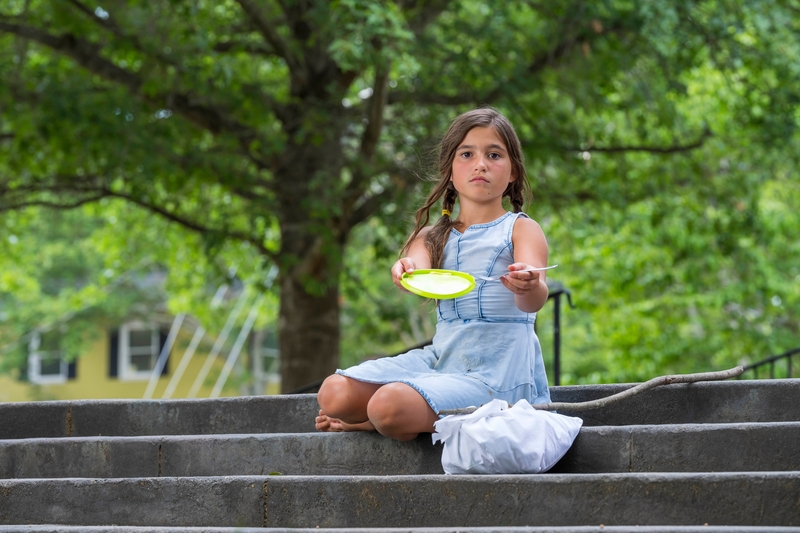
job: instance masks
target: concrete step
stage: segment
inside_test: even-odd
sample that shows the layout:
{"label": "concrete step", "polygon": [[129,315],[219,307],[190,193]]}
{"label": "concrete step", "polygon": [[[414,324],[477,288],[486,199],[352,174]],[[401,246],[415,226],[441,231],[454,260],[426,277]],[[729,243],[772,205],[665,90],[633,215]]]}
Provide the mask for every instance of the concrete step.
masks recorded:
{"label": "concrete step", "polygon": [[717,526],[711,525],[689,526],[609,526],[599,524],[595,526],[539,527],[430,527],[411,528],[407,527],[367,528],[301,528],[207,527],[156,527],[124,526],[72,526],[50,525],[18,526],[0,526],[0,533],[190,533],[369,533],[376,531],[383,533],[796,533],[800,532],[800,527],[766,526]]}
{"label": "concrete step", "polygon": [[773,422],[768,423],[718,424],[696,424],[584,427],[565,456],[552,470],[553,473],[653,472],[736,472],[759,471],[795,471],[800,469],[800,422]]}
{"label": "concrete step", "polygon": [[[394,475],[441,474],[441,444],[433,445],[429,434],[403,444],[373,433],[314,433],[310,434],[276,434],[142,437],[92,437],[49,439],[25,439],[0,441],[0,478],[43,478],[76,477],[110,478],[135,477],[265,475],[276,472],[286,475]],[[788,471],[800,469],[800,422],[700,425],[669,425],[584,427],[569,451],[552,471],[563,473],[659,472]]]}
{"label": "concrete step", "polygon": [[310,433],[306,434],[278,434],[148,437],[95,437],[60,439],[31,439],[0,441],[0,478],[117,477],[221,476],[232,475],[268,475],[273,472],[288,475],[383,475],[444,473],[441,466],[441,445],[433,446],[430,434],[404,444],[373,433]]}
{"label": "concrete step", "polygon": [[314,394],[289,396],[285,395],[186,400],[93,400],[13,403],[0,404],[0,439],[91,436],[194,435],[218,434],[315,432],[314,419],[319,408]]}
{"label": "concrete step", "polygon": [[550,474],[513,476],[258,476],[185,478],[0,480],[0,525],[31,524],[158,526],[324,528],[387,528],[440,527],[444,528],[518,526],[677,525],[800,526],[800,472],[752,472],[744,473],[699,473]]}
{"label": "concrete step", "polygon": [[[659,424],[699,424],[800,421],[800,379],[785,379],[781,380],[732,380],[661,386],[644,392],[639,395],[599,409],[576,412],[563,409],[560,413],[582,417],[585,426],[613,426]],[[551,396],[554,402],[581,402],[606,397],[631,387],[630,383],[611,385],[554,387]]]}
{"label": "concrete step", "polygon": [[[318,410],[315,395],[245,397],[208,400],[143,400],[67,401],[0,404],[0,439],[95,436],[187,435],[314,432],[314,419]],[[800,379],[781,380],[734,380],[663,386],[647,391],[636,397],[596,410],[576,412],[562,411],[583,418],[585,426],[800,421]],[[552,400],[560,402],[578,402],[601,398],[629,388],[631,384],[612,385],[552,387]]]}
{"label": "concrete step", "polygon": [[0,533],[189,533],[370,533],[376,531],[383,533],[795,533],[800,532],[800,527],[764,526],[719,526],[709,525],[687,526],[608,526],[604,525],[553,527],[483,527],[379,528],[244,528],[206,527],[149,527],[127,526],[75,526],[53,525],[33,525],[31,526],[0,526]]}

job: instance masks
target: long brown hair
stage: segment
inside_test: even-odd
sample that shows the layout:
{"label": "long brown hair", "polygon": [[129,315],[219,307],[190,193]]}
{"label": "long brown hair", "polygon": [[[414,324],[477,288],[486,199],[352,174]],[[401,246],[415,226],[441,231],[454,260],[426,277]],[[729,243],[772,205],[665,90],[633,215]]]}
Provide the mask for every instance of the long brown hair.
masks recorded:
{"label": "long brown hair", "polygon": [[[400,252],[401,257],[405,255],[414,240],[430,220],[430,209],[442,198],[442,209],[452,213],[458,194],[450,179],[452,175],[452,167],[456,151],[470,130],[476,127],[493,127],[505,144],[512,166],[512,174],[515,178],[504,192],[503,197],[509,197],[514,213],[522,211],[526,202],[532,197],[530,185],[527,178],[520,141],[510,121],[496,109],[489,107],[484,107],[464,113],[454,119],[441,141],[438,152],[439,166],[438,171],[439,179],[423,205],[415,214],[415,228]],[[443,259],[444,248],[451,230],[454,224],[451,216],[445,213],[425,236],[425,245],[430,255],[432,268],[441,268]]]}

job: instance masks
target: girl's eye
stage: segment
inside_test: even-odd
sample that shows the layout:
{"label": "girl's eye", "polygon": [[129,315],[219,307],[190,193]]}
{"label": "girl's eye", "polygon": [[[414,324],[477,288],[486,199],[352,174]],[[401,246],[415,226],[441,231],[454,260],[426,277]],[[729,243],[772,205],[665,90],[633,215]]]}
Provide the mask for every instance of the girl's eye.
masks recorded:
{"label": "girl's eye", "polygon": [[460,154],[460,157],[465,158],[469,157],[472,155],[471,152],[465,151]]}
{"label": "girl's eye", "polygon": [[497,153],[490,153],[489,156],[489,158],[494,159],[499,159],[500,157],[501,156]]}

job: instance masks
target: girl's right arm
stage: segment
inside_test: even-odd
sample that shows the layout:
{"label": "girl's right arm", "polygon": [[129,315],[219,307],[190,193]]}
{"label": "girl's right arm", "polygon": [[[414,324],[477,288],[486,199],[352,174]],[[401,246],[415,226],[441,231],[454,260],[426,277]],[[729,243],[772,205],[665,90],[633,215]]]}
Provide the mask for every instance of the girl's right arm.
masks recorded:
{"label": "girl's right arm", "polygon": [[408,249],[406,256],[396,261],[391,270],[392,278],[395,285],[405,292],[409,292],[401,285],[400,279],[405,272],[412,272],[417,269],[427,269],[431,268],[431,264],[430,255],[424,242],[425,236],[432,227],[429,226],[422,229]]}

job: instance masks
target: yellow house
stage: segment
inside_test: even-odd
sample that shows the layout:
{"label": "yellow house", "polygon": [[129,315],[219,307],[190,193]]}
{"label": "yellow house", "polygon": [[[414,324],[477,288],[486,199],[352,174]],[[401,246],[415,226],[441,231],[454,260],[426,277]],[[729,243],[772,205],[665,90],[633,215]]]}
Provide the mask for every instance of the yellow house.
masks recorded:
{"label": "yellow house", "polygon": [[0,402],[16,402],[46,400],[167,398],[203,398],[252,394],[276,394],[280,388],[275,340],[267,331],[257,331],[240,334],[233,345],[207,335],[198,325],[185,324],[182,317],[171,324],[131,321],[115,326],[97,326],[104,331],[91,341],[83,354],[71,362],[65,361],[58,347],[57,333],[32,333],[27,340],[28,360],[24,376],[0,374]]}

